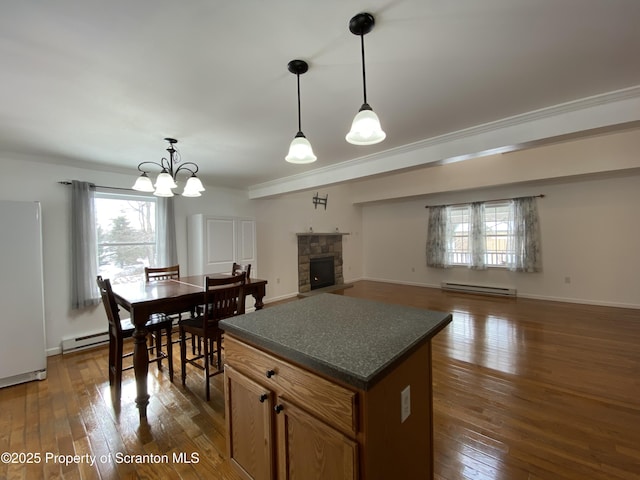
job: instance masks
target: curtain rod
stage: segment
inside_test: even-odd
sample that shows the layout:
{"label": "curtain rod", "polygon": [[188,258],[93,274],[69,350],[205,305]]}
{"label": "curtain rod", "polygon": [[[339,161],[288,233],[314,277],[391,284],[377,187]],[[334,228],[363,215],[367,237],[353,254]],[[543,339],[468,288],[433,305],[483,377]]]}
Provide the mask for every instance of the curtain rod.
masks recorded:
{"label": "curtain rod", "polygon": [[[89,184],[94,188],[111,189],[115,190],[134,191],[132,188],[116,187],[97,185],[91,183]],[[72,185],[72,182],[68,181],[58,181],[59,184],[68,186]]]}
{"label": "curtain rod", "polygon": [[[504,201],[513,200],[519,198],[525,198],[529,197],[536,198],[543,198],[546,196],[543,194],[536,195],[519,197],[505,198],[489,200],[484,201],[483,203],[497,202]],[[461,203],[448,204],[436,205],[428,205],[424,207],[426,208],[438,207],[445,206],[453,206],[468,205],[475,202],[463,202]]]}

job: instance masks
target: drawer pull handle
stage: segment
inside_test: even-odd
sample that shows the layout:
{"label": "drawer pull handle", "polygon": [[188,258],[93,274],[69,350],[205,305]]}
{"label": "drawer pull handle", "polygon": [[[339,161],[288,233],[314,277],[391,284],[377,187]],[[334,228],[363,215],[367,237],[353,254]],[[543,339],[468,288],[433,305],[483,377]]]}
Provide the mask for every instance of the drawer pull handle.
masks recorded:
{"label": "drawer pull handle", "polygon": [[284,409],[283,405],[279,404],[274,407],[274,411],[278,414]]}
{"label": "drawer pull handle", "polygon": [[260,395],[259,400],[262,404],[263,403],[268,399],[268,394],[264,393],[261,395]]}
{"label": "drawer pull handle", "polygon": [[271,369],[266,372],[266,376],[267,378],[271,378],[276,373],[275,371]]}

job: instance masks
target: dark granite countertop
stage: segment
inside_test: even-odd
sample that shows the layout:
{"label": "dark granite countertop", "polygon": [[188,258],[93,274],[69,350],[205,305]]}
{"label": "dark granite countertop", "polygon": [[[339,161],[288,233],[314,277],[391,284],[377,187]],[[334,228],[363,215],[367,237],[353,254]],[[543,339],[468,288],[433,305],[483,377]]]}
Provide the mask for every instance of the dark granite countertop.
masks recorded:
{"label": "dark granite countertop", "polygon": [[430,339],[451,321],[451,314],[398,305],[388,304],[327,293],[253,312],[221,321],[220,327],[234,336],[294,362],[363,390],[369,389],[424,342]]}

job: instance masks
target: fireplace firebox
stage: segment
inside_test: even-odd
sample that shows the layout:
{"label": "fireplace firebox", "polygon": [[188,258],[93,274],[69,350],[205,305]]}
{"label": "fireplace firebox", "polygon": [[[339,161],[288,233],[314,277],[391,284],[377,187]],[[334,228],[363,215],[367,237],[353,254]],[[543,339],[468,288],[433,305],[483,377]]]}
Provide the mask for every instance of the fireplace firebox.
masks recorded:
{"label": "fireplace firebox", "polygon": [[310,258],[310,267],[309,271],[310,275],[310,289],[312,290],[334,285],[335,281],[334,256],[326,256],[324,257]]}

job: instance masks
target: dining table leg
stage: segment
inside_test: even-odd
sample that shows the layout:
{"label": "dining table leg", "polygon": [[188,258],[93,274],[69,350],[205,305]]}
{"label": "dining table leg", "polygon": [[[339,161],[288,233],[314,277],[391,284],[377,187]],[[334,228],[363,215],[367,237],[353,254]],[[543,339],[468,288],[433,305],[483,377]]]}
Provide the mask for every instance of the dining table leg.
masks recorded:
{"label": "dining table leg", "polygon": [[255,301],[254,306],[255,310],[259,310],[263,308],[264,304],[263,299],[266,293],[266,289],[264,285],[259,286],[253,290],[252,295]]}
{"label": "dining table leg", "polygon": [[[134,349],[133,360],[136,385],[136,405],[139,410],[139,416],[141,420],[146,418],[147,414],[147,408],[150,397],[147,390],[147,381],[149,366],[149,359],[147,345],[147,338],[148,334],[147,330],[144,326],[149,315],[134,308],[131,312],[131,319],[135,326],[133,335],[134,343]],[[138,324],[135,318],[145,319]]]}

